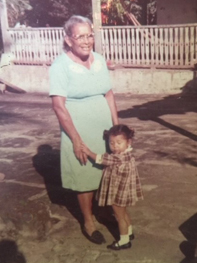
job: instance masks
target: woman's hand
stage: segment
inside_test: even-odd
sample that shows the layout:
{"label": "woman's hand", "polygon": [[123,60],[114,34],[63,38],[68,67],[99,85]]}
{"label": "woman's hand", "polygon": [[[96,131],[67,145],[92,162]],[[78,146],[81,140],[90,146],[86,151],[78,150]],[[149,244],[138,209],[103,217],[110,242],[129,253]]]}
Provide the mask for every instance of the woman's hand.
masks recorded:
{"label": "woman's hand", "polygon": [[87,156],[93,160],[95,161],[96,159],[97,154],[93,152],[83,143],[81,147],[83,153],[87,154],[85,155]]}
{"label": "woman's hand", "polygon": [[82,165],[86,165],[87,161],[87,155],[84,151],[83,153],[82,146],[83,144],[84,146],[84,144],[80,138],[76,138],[73,142],[73,150],[76,157],[80,162]]}
{"label": "woman's hand", "polygon": [[89,148],[83,143],[82,144],[81,148],[83,153],[84,153],[88,156],[89,156],[91,152]]}

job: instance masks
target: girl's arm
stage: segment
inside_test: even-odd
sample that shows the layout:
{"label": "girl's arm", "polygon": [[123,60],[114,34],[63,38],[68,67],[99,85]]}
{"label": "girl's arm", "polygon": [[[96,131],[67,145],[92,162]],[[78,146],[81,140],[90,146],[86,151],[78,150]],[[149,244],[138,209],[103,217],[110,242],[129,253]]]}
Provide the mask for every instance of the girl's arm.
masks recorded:
{"label": "girl's arm", "polygon": [[117,109],[114,97],[113,91],[111,90],[109,90],[105,95],[105,97],[109,106],[111,113],[113,125],[115,125],[119,124],[118,116],[117,113]]}
{"label": "girl's arm", "polygon": [[101,155],[102,154],[97,154],[91,151],[86,145],[82,144],[82,151],[93,160],[96,161],[97,164],[101,164],[107,166],[116,165],[121,163],[121,162],[120,158],[116,155],[106,153]]}
{"label": "girl's arm", "polygon": [[81,163],[82,164],[86,164],[87,160],[87,155],[81,150],[82,140],[74,125],[71,117],[68,111],[65,106],[66,99],[65,97],[57,96],[53,96],[52,99],[52,105],[60,124],[65,132],[67,133],[71,140],[73,144],[73,149],[76,157]]}

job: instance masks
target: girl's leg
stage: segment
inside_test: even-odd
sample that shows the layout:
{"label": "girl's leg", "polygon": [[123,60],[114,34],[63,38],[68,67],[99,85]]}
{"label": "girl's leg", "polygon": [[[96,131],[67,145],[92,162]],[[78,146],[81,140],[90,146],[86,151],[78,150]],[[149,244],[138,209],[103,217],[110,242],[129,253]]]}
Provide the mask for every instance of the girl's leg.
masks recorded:
{"label": "girl's leg", "polygon": [[119,229],[120,235],[127,235],[128,233],[128,226],[129,226],[128,222],[128,218],[127,218],[128,216],[126,211],[126,207],[122,207],[114,205],[112,205],[112,206],[116,219],[117,220]]}
{"label": "girl's leg", "polygon": [[129,226],[131,225],[131,221],[128,213],[126,209],[125,215],[125,219],[127,223],[128,227]]}
{"label": "girl's leg", "polygon": [[115,250],[126,249],[131,247],[131,243],[129,239],[128,230],[128,226],[126,212],[126,207],[122,207],[114,205],[112,205],[116,219],[117,220],[120,234],[120,238],[118,242],[115,242],[110,245],[107,246],[107,248]]}
{"label": "girl's leg", "polygon": [[120,234],[120,240],[117,242],[112,243],[111,245],[107,246],[107,248],[115,250],[126,249],[130,248],[131,246],[131,244],[129,234],[130,219],[125,207],[121,207],[116,205],[112,205],[116,219],[117,220]]}
{"label": "girl's leg", "polygon": [[128,212],[126,211],[125,215],[125,219],[127,223],[128,227],[128,232],[130,240],[133,240],[134,238],[134,236],[131,222]]}
{"label": "girl's leg", "polygon": [[120,235],[120,239],[118,242],[114,242],[110,245],[107,246],[107,248],[114,250],[126,249],[131,248],[131,243],[129,239],[128,228],[128,224],[127,220],[128,220],[126,213],[126,207],[122,207],[114,205],[112,205],[113,211],[114,209],[115,216],[118,222],[119,229]]}
{"label": "girl's leg", "polygon": [[93,219],[92,208],[93,192],[86,192],[84,193],[79,193],[77,197],[78,197],[78,201],[84,218],[84,225],[85,229],[89,236],[90,235],[96,230],[96,228]]}

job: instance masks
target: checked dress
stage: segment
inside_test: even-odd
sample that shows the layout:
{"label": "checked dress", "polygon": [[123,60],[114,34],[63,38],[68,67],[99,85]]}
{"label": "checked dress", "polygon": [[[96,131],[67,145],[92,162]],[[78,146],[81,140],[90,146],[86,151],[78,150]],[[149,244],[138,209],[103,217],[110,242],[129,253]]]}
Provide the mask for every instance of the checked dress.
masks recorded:
{"label": "checked dress", "polygon": [[124,207],[134,205],[139,199],[143,199],[143,195],[139,176],[138,172],[132,152],[132,148],[128,148],[126,151],[120,154],[110,154],[106,153],[102,155],[97,155],[96,162],[104,166],[103,174],[101,183],[96,196],[99,206],[111,205],[115,205]]}

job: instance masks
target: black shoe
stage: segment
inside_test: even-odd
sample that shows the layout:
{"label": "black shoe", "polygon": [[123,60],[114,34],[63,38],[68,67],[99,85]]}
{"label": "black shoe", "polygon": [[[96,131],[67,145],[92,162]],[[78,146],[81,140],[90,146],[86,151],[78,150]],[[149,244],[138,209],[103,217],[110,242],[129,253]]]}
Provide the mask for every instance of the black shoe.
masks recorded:
{"label": "black shoe", "polygon": [[131,245],[132,247],[130,240],[128,243],[121,245],[119,245],[119,243],[115,241],[112,243],[113,244],[107,246],[108,249],[117,250],[126,249],[131,248]]}
{"label": "black shoe", "polygon": [[85,229],[84,227],[82,230],[82,232],[87,239],[92,242],[96,244],[99,244],[106,243],[106,241],[103,235],[97,230],[95,230],[90,236]]}
{"label": "black shoe", "polygon": [[129,235],[129,240],[131,241],[135,238],[134,234],[130,234],[132,235]]}

